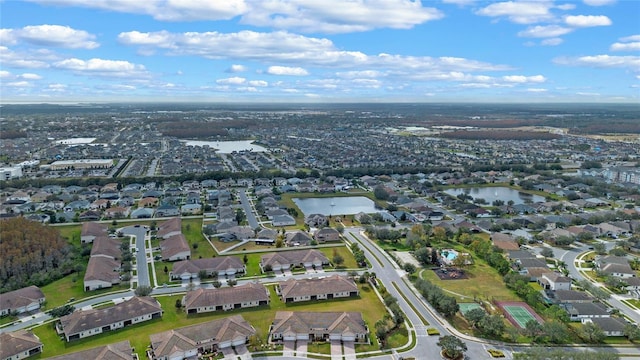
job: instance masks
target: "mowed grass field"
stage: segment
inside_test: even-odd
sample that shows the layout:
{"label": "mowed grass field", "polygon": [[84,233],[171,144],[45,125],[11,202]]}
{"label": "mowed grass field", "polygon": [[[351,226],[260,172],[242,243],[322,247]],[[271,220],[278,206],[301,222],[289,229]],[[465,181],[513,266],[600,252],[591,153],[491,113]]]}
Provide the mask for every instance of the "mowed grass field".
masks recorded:
{"label": "mowed grass field", "polygon": [[476,298],[485,301],[485,300],[520,301],[519,297],[509,289],[505,285],[499,273],[483,261],[474,256],[474,264],[464,269],[467,279],[447,280],[440,280],[438,276],[430,269],[425,269],[422,273],[422,278],[430,281],[434,284],[444,289],[468,298],[461,299],[459,296],[456,297],[458,302],[469,302],[470,299]]}
{"label": "mowed grass field", "polygon": [[[324,301],[308,302],[290,305],[282,303],[275,293],[274,286],[269,286],[271,301],[270,305],[256,308],[187,316],[184,312],[175,307],[176,300],[182,299],[183,294],[158,297],[164,311],[163,318],[139,324],[119,330],[68,343],[60,339],[56,333],[53,324],[46,324],[38,327],[33,330],[45,345],[43,353],[35,358],[44,358],[78,351],[124,340],[129,340],[141,359],[145,357],[145,350],[149,344],[149,335],[168,330],[221,318],[236,314],[240,314],[253,325],[261,342],[266,344],[269,328],[275,316],[276,311],[351,311],[361,312],[369,329],[373,329],[375,322],[381,319],[386,312],[384,305],[380,302],[375,293],[368,285],[359,285],[361,295],[357,298]],[[372,345],[365,345],[358,347],[359,351],[369,351],[379,349],[376,340],[372,339]],[[395,341],[406,343],[406,337]]]}

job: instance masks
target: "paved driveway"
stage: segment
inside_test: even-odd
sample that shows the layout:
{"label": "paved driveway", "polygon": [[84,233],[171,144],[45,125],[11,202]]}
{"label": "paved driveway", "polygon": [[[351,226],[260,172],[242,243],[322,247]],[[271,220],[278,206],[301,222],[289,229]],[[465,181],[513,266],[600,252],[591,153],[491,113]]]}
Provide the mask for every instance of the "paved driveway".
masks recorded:
{"label": "paved driveway", "polygon": [[245,344],[241,344],[243,345],[236,346],[235,349],[236,354],[243,360],[252,358]]}
{"label": "paved driveway", "polygon": [[236,357],[236,355],[232,347],[228,347],[221,349],[221,350],[224,356],[224,359],[235,359]]}
{"label": "paved driveway", "polygon": [[334,360],[341,360],[342,358],[342,346],[341,341],[337,340],[332,340],[331,343],[331,359]]}
{"label": "paved driveway", "polygon": [[308,349],[308,343],[306,342],[301,341],[297,343],[296,356],[306,358]]}
{"label": "paved driveway", "polygon": [[294,356],[295,344],[295,340],[285,340],[283,343],[283,356],[286,357],[290,357]]}
{"label": "paved driveway", "polygon": [[343,341],[343,353],[344,351],[345,360],[356,360],[356,358],[355,345],[353,341]]}

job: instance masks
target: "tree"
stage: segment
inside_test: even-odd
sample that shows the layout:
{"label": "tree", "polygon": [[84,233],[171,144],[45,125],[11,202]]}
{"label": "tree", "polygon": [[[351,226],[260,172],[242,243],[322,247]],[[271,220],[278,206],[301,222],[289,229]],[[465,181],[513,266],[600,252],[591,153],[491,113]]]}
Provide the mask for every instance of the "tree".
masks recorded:
{"label": "tree", "polygon": [[376,199],[385,201],[389,199],[389,195],[383,186],[379,185],[374,188],[374,195]]}
{"label": "tree", "polygon": [[623,331],[624,336],[627,337],[628,340],[633,341],[640,339],[640,328],[631,324],[626,324]]}
{"label": "tree", "polygon": [[343,225],[342,224],[338,224],[336,227],[336,231],[337,230],[339,234],[343,234],[345,229]]}
{"label": "tree", "polygon": [[248,262],[248,257],[246,253],[243,255],[243,262],[246,266]]}
{"label": "tree", "polygon": [[148,296],[152,293],[153,289],[150,286],[142,285],[136,288],[134,292],[136,296]]}
{"label": "tree", "polygon": [[412,274],[416,272],[416,270],[417,270],[415,265],[411,263],[405,263],[403,266],[404,271],[408,273],[408,274]]}
{"label": "tree", "polygon": [[166,275],[168,272],[168,267],[165,265],[163,270]]}
{"label": "tree", "polygon": [[588,322],[583,324],[581,329],[579,335],[582,339],[588,343],[600,343],[604,340],[606,336],[604,332],[601,327],[596,324],[592,322]]}
{"label": "tree", "polygon": [[466,344],[463,341],[456,337],[451,335],[440,336],[437,345],[441,347],[444,356],[450,359],[454,359],[461,358],[464,352],[466,352],[467,348]]}
{"label": "tree", "polygon": [[216,280],[215,279],[212,283],[212,284],[214,287],[215,288],[220,288],[222,284],[221,283],[220,281]]}
{"label": "tree", "polygon": [[479,322],[478,326],[483,333],[490,336],[499,337],[503,334],[505,329],[505,325],[503,319],[500,315],[496,314],[497,315],[492,315],[486,316]]}
{"label": "tree", "polygon": [[463,314],[465,318],[466,319],[467,319],[472,326],[473,327],[477,327],[481,320],[485,318],[486,314],[486,312],[481,308],[475,308],[468,311]]}
{"label": "tree", "polygon": [[598,255],[602,255],[606,254],[606,247],[604,243],[601,243],[599,242],[593,245],[594,250]]}
{"label": "tree", "polygon": [[336,267],[337,267],[341,266],[344,262],[344,258],[339,254],[335,253],[332,260]]}
{"label": "tree", "polygon": [[276,239],[275,243],[275,247],[278,248],[282,248],[284,245],[284,240],[281,238],[277,238],[279,239]]}
{"label": "tree", "polygon": [[182,303],[180,298],[178,298],[177,300],[176,298],[175,306],[178,310],[179,309],[182,307]]}
{"label": "tree", "polygon": [[547,247],[546,247],[542,249],[540,253],[543,257],[548,258],[552,258],[554,257],[554,253],[552,249]]}
{"label": "tree", "polygon": [[414,252],[414,257],[423,265],[427,265],[431,263],[431,260],[429,248],[423,247],[421,248],[420,248]]}
{"label": "tree", "polygon": [[619,359],[618,353],[599,351],[594,351],[590,349],[586,351],[574,351],[568,352],[563,349],[552,349],[545,347],[533,347],[531,348],[523,348],[522,350],[513,353],[513,359],[516,360],[615,360]]}
{"label": "tree", "polygon": [[203,269],[201,269],[198,273],[198,278],[201,280],[205,279],[207,276],[207,270]]}
{"label": "tree", "polygon": [[542,326],[545,336],[549,342],[557,344],[563,343],[567,340],[569,335],[568,330],[566,326],[560,322],[556,321],[547,321]]}
{"label": "tree", "polygon": [[232,287],[236,285],[237,284],[237,280],[233,279],[228,279],[227,282],[228,286]]}
{"label": "tree", "polygon": [[541,325],[541,324],[534,320],[531,320],[526,323],[524,328],[523,330],[523,334],[528,337],[532,338],[535,343],[536,339],[543,333],[543,329]]}

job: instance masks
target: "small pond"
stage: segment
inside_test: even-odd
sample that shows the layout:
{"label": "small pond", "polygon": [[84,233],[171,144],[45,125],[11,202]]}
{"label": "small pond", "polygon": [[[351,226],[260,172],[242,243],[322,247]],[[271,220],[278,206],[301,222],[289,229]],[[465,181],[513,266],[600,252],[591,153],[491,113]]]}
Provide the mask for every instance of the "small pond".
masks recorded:
{"label": "small pond", "polygon": [[523,204],[530,201],[534,203],[537,202],[544,202],[545,198],[541,196],[524,193],[518,191],[507,187],[486,187],[482,188],[454,188],[443,191],[449,195],[456,196],[464,193],[476,199],[481,198],[485,200],[490,205],[496,200],[502,200],[506,204],[511,200],[515,204]]}
{"label": "small pond", "polygon": [[293,198],[294,202],[302,212],[305,217],[311,214],[322,214],[326,216],[331,215],[351,215],[363,212],[369,214],[379,212],[379,210],[375,208],[375,203],[367,197],[357,196],[355,197],[339,197],[317,198]]}

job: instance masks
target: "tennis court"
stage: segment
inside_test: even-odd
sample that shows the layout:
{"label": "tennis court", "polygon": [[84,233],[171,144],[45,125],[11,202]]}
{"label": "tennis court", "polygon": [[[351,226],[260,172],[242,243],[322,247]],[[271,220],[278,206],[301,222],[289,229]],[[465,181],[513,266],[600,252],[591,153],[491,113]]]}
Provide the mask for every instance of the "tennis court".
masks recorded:
{"label": "tennis court", "polygon": [[458,303],[460,313],[465,314],[469,311],[473,309],[479,308],[482,309],[482,308],[479,304],[475,303]]}
{"label": "tennis court", "polygon": [[542,324],[543,320],[525,303],[521,302],[498,302],[497,305],[504,310],[506,316],[510,321],[514,325],[521,328],[525,328],[527,323],[532,320]]}

